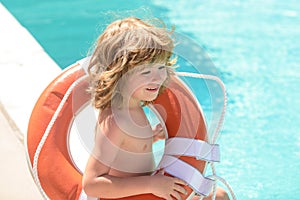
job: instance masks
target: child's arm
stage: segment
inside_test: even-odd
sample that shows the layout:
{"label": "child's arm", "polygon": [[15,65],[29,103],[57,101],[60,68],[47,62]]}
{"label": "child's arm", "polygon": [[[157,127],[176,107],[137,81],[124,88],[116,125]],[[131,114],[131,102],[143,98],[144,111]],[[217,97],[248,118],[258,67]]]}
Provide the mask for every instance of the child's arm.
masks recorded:
{"label": "child's arm", "polygon": [[153,176],[144,176],[128,177],[124,178],[112,176],[106,173],[102,175],[98,175],[99,172],[103,172],[108,169],[108,168],[92,157],[90,157],[83,180],[83,186],[85,191],[87,195],[96,197],[109,198],[118,198],[135,195],[150,193],[163,198],[172,200],[172,196],[176,199],[181,199],[179,193],[184,193],[186,192],[182,185],[185,185],[184,181],[176,178],[165,176],[164,177],[163,172]]}
{"label": "child's arm", "polygon": [[117,198],[134,195],[145,193],[149,193],[145,183],[149,182],[148,176],[133,177],[126,178],[122,178],[108,175],[110,168],[103,164],[93,157],[91,156],[88,161],[84,175],[83,180],[83,186],[85,191],[87,195],[92,196],[106,198]]}
{"label": "child's arm", "polygon": [[154,129],[153,132],[154,133],[153,142],[155,142],[159,140],[162,140],[166,138],[165,133],[161,124],[157,124]]}

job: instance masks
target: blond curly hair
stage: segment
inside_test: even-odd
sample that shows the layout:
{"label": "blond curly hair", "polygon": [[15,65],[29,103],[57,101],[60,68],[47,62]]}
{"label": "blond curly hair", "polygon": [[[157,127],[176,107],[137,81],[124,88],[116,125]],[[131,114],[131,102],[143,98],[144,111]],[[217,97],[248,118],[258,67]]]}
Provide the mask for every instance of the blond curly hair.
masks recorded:
{"label": "blond curly hair", "polygon": [[[98,39],[88,67],[88,72],[90,76],[90,90],[92,97],[92,102],[95,108],[102,110],[111,106],[112,99],[116,93],[113,91],[116,89],[118,81],[126,72],[138,65],[153,63],[164,63],[167,69],[167,78],[165,82],[169,80],[170,76],[174,73],[172,67],[176,62],[176,58],[171,59],[174,42],[171,36],[174,30],[168,31],[163,23],[160,27],[145,22],[140,19],[132,17],[123,19],[115,21],[110,24],[99,37]],[[160,89],[160,93],[164,90],[164,85]],[[145,106],[150,102],[144,102]]]}

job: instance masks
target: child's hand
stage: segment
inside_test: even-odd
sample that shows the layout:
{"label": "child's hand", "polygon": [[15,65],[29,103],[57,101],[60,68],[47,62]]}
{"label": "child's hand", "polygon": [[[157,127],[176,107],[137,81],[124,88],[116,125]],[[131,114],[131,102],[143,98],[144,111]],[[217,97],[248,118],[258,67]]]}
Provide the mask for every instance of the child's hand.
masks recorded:
{"label": "child's hand", "polygon": [[183,186],[187,184],[182,180],[177,178],[166,176],[164,176],[164,172],[162,169],[160,172],[155,175],[151,177],[150,184],[150,191],[155,195],[159,197],[163,198],[167,200],[171,200],[174,198],[178,200],[180,200],[182,199],[180,195],[180,193],[185,194],[187,192]]}
{"label": "child's hand", "polygon": [[153,130],[154,137],[154,141],[165,139],[165,134],[163,128],[161,124],[157,124]]}

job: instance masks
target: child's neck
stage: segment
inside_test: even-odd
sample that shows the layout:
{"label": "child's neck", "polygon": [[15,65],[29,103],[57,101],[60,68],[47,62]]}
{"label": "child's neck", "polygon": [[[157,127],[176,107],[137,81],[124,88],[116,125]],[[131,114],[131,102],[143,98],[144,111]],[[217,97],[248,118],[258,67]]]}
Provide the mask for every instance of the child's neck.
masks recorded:
{"label": "child's neck", "polygon": [[142,109],[142,102],[139,100],[134,98],[130,98],[128,102],[125,102],[124,108],[126,108],[132,110],[138,110]]}

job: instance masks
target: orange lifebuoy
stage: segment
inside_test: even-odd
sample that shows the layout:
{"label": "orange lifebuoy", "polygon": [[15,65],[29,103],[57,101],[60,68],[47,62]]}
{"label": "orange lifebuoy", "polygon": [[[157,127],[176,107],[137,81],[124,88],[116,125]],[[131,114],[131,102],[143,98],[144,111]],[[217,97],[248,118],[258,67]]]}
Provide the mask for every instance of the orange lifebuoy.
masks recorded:
{"label": "orange lifebuoy", "polygon": [[[83,82],[76,85],[76,94],[80,96],[74,103],[72,95],[76,95],[71,90],[69,96],[61,107],[56,119],[53,124],[51,120],[61,103],[64,96],[70,87],[78,78],[83,77],[85,73],[81,66],[77,63],[63,71],[58,77],[53,80],[40,96],[32,112],[29,123],[27,137],[27,150],[30,160],[31,170],[36,170],[36,181],[45,197],[55,200],[66,199],[80,199],[82,192],[82,174],[78,171],[69,155],[69,151],[67,147],[67,140],[71,124],[75,114],[89,101],[90,97],[86,92],[87,82]],[[168,134],[168,138],[189,138],[199,141],[205,141],[207,138],[207,134],[204,117],[197,101],[188,89],[178,78],[174,77],[170,82],[169,87],[154,101],[154,106],[164,119]],[[204,173],[207,160],[199,159],[192,155],[180,154],[170,157],[178,159],[189,165],[199,172]],[[123,198],[128,200],[143,199],[151,200],[159,198],[151,194],[145,194]],[[181,197],[185,200],[196,188],[192,185],[185,186],[189,194]],[[43,137],[51,121],[51,131],[48,129],[48,134],[46,139]],[[170,171],[166,171],[169,175],[176,176],[176,174],[172,174],[172,170],[170,167]],[[43,139],[43,146],[39,149],[39,145]],[[38,150],[38,158],[35,158]],[[207,191],[202,195],[207,195]],[[167,165],[160,165],[164,167]]]}

